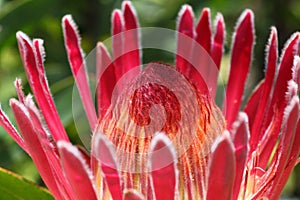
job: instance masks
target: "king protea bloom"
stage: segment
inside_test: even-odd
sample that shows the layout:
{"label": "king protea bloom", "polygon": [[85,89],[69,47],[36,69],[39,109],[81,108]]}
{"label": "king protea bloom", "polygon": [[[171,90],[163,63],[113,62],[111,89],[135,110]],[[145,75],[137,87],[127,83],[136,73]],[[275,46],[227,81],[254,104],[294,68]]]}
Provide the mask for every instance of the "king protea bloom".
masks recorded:
{"label": "king protea bloom", "polygon": [[[30,39],[22,32],[17,33],[18,45],[29,83],[38,106],[34,102],[31,95],[25,96],[22,91],[21,80],[17,79],[15,83],[18,99],[11,99],[10,103],[20,134],[13,126],[1,109],[0,122],[2,126],[18,144],[29,154],[36,165],[45,184],[57,200],[74,199],[84,200],[103,199],[154,199],[158,200],[179,199],[278,199],[289,176],[299,160],[300,144],[299,109],[298,85],[300,81],[299,33],[293,34],[278,57],[278,42],[276,29],[272,27],[266,50],[265,78],[258,84],[242,110],[241,105],[245,84],[253,55],[254,39],[254,17],[251,10],[245,10],[238,21],[232,38],[230,70],[223,107],[219,108],[214,101],[217,86],[218,72],[220,68],[225,38],[225,25],[221,13],[217,15],[212,29],[209,9],[204,8],[196,24],[191,6],[184,5],[179,13],[177,27],[177,49],[175,66],[159,63],[159,60],[138,69],[138,73],[130,74],[134,68],[141,66],[141,52],[138,20],[134,9],[129,1],[124,1],[122,10],[115,10],[112,15],[112,57],[102,42],[97,45],[96,68],[98,73],[97,104],[97,112],[93,103],[83,53],[80,46],[80,39],[76,25],[70,15],[65,16],[62,21],[66,50],[70,64],[89,123],[92,134],[91,151],[90,156],[81,148],[71,144],[57,111],[47,83],[44,67],[45,54],[42,39]],[[118,82],[129,73],[130,80],[117,89],[117,97],[114,101],[112,97]],[[207,54],[200,53],[199,46]],[[209,64],[210,59],[214,65]]]}

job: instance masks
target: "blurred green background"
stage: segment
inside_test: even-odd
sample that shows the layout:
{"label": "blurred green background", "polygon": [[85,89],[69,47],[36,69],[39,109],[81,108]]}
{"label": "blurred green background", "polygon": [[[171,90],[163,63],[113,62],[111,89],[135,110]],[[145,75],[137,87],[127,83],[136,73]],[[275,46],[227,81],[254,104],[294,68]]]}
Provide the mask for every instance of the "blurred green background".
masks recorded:
{"label": "blurred green background", "polygon": [[[24,87],[26,93],[30,92],[25,76],[18,50],[15,35],[16,31],[21,30],[26,33],[32,38],[37,37],[44,39],[46,52],[46,72],[53,95],[63,122],[74,143],[80,143],[72,117],[71,98],[73,82],[63,43],[61,24],[61,18],[66,14],[72,14],[80,29],[82,40],[82,45],[85,52],[89,52],[94,48],[97,41],[103,41],[110,36],[110,27],[111,11],[115,8],[121,8],[121,0],[90,0],[86,1],[72,0],[0,0],[0,100],[2,107],[14,122],[8,103],[10,97],[16,97],[13,83],[16,77],[22,78]],[[203,7],[210,7],[213,18],[218,11],[224,15],[227,33],[225,52],[226,54],[223,60],[225,66],[230,57],[228,56],[232,33],[237,19],[245,8],[251,8],[255,14],[256,39],[255,54],[251,70],[251,75],[248,79],[245,98],[249,95],[255,83],[263,77],[265,47],[272,24],[278,28],[280,48],[293,32],[300,29],[300,0],[288,0],[284,1],[278,0],[272,1],[250,0],[246,1],[234,0],[191,1],[183,0],[136,0],[132,2],[137,10],[141,26],[155,26],[175,29],[177,14],[182,4],[186,3],[192,5],[197,18]],[[42,184],[39,176],[33,164],[29,158],[0,127],[0,166],[22,175],[29,179]],[[291,197],[300,197],[300,167],[298,166],[288,184],[283,195]],[[145,62],[161,60],[173,63],[172,56],[163,52],[145,51],[143,58]]]}

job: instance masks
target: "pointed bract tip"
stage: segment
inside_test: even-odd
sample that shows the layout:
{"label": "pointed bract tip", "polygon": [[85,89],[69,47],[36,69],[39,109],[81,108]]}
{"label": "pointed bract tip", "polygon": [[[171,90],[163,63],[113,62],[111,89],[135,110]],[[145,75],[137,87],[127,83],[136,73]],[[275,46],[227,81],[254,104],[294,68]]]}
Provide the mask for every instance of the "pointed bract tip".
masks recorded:
{"label": "pointed bract tip", "polygon": [[18,100],[14,98],[11,98],[9,101],[9,106],[12,107],[13,105],[18,104]]}
{"label": "pointed bract tip", "polygon": [[236,28],[237,26],[236,30],[242,23],[243,21],[244,23],[244,21],[251,24],[252,28],[251,26],[252,30],[252,31],[254,35],[254,14],[252,10],[248,9],[247,9],[243,11],[238,20],[237,23]]}
{"label": "pointed bract tip", "polygon": [[127,0],[126,0],[122,2],[122,8],[123,12],[125,8],[126,10],[126,6],[128,8],[133,7],[132,4],[132,2]]}
{"label": "pointed bract tip", "polygon": [[186,4],[182,6],[178,14],[178,21],[179,21],[183,18],[189,17],[190,18],[194,19],[194,13],[192,7],[189,5]]}
{"label": "pointed bract tip", "polygon": [[[170,148],[174,148],[172,142],[169,138],[165,133],[157,132],[154,136],[151,142],[149,151],[152,152],[153,152],[161,148],[161,147],[168,146]],[[160,143],[162,145],[157,145]]]}
{"label": "pointed bract tip", "polygon": [[246,122],[244,123],[248,124],[248,115],[244,112],[239,112],[238,116],[236,121],[234,122],[232,127],[234,128],[238,126],[241,122]]}
{"label": "pointed bract tip", "polygon": [[123,22],[122,11],[119,9],[114,9],[111,16],[112,17],[111,22],[112,20],[112,25],[114,25],[114,20],[118,20]]}
{"label": "pointed bract tip", "polygon": [[277,30],[275,26],[271,26],[270,30],[271,28],[271,35],[277,35]]}
{"label": "pointed bract tip", "polygon": [[293,43],[292,50],[292,52],[295,56],[299,48],[300,34],[300,32],[296,32],[294,33],[290,36],[290,37],[285,43],[283,48],[282,49],[280,59],[279,58],[280,62],[278,63],[282,63],[282,61],[284,57],[287,52],[287,51],[292,43]]}
{"label": "pointed bract tip", "polygon": [[132,2],[130,1],[123,1],[122,5],[122,9],[123,13],[131,12],[134,16],[136,19],[137,15],[136,10],[132,4]]}
{"label": "pointed bract tip", "polygon": [[23,32],[22,31],[18,31],[16,34],[16,36],[18,43],[20,52],[22,57],[24,57],[24,54],[26,54],[26,42],[31,48],[32,46],[32,42],[30,38]]}
{"label": "pointed bract tip", "polygon": [[189,34],[194,35],[192,34],[194,27],[194,13],[191,6],[187,5],[183,5],[181,9],[178,14],[176,26],[177,27],[177,31],[181,32],[185,34],[188,34],[189,31]]}
{"label": "pointed bract tip", "polygon": [[252,21],[254,20],[254,14],[252,10],[250,9],[245,9],[241,15],[241,18],[245,18],[248,19]]}
{"label": "pointed bract tip", "polygon": [[44,63],[46,56],[46,52],[44,46],[44,40],[37,38],[35,39],[33,39],[33,43],[35,47],[35,48],[39,48],[35,50],[37,51],[38,49],[39,55],[40,53],[42,63]]}
{"label": "pointed bract tip", "polygon": [[219,11],[216,15],[214,23],[215,26],[217,26],[219,22],[222,26],[226,27],[225,26],[225,23],[224,18],[221,12],[220,14]]}
{"label": "pointed bract tip", "polygon": [[14,82],[14,86],[17,87],[22,87],[22,79],[18,78],[16,78]]}
{"label": "pointed bract tip", "polygon": [[230,136],[230,132],[227,130],[225,130],[222,134],[222,135],[217,138],[213,144],[211,148],[211,152],[213,152],[217,149],[218,145],[226,140],[230,145],[232,148],[232,152],[234,149],[234,147],[232,142],[231,141]]}
{"label": "pointed bract tip", "polygon": [[[152,171],[153,170],[154,170],[165,167],[171,164],[172,163],[177,164],[177,154],[172,142],[166,134],[158,132],[154,136],[150,144],[149,152],[150,154],[149,165]],[[155,162],[156,160],[155,164],[151,163],[154,157]],[[160,159],[159,161],[156,159]],[[152,168],[154,167],[155,169]]]}
{"label": "pointed bract tip", "polygon": [[72,15],[69,14],[65,15],[62,19],[62,23],[64,34],[66,34],[66,29],[69,28],[73,29],[75,32],[78,39],[80,40],[80,38],[77,24],[75,22],[72,17]]}
{"label": "pointed bract tip", "polygon": [[68,15],[64,15],[62,19],[63,24],[64,23],[68,22],[73,21],[72,15],[70,14],[66,14]]}
{"label": "pointed bract tip", "polygon": [[81,154],[79,150],[69,142],[62,140],[61,140],[57,142],[57,147],[60,154],[61,155],[62,155],[64,151],[70,152],[71,153],[77,157],[81,157]]}
{"label": "pointed bract tip", "polygon": [[267,47],[266,50],[268,54],[270,47],[270,46],[274,40],[276,46],[278,46],[277,34],[277,30],[276,27],[273,26],[269,29],[271,29],[270,34],[268,41]]}
{"label": "pointed bract tip", "polygon": [[83,158],[82,153],[79,151],[77,147],[73,145],[69,142],[67,141],[61,140],[57,142],[57,147],[61,155],[65,151],[72,153],[74,156],[78,158],[82,161],[86,160],[84,159]]}
{"label": "pointed bract tip", "polygon": [[115,148],[112,142],[101,132],[97,132],[94,137],[92,147],[92,152],[93,156],[99,160],[101,160],[103,156],[102,156],[98,153],[104,153],[100,151],[98,150],[103,148],[101,147],[107,147],[104,149],[108,150],[111,155],[115,155]]}
{"label": "pointed bract tip", "polygon": [[76,157],[84,163],[86,164],[88,163],[85,163],[85,159],[84,159],[82,154],[78,149],[77,147],[73,145],[69,142],[67,141],[61,140],[57,142],[57,147],[61,155],[66,151],[73,154]]}
{"label": "pointed bract tip", "polygon": [[57,147],[60,155],[62,156],[63,155],[67,152],[70,153],[78,159],[82,164],[82,165],[84,168],[90,179],[91,180],[93,180],[93,176],[89,168],[89,164],[87,163],[85,158],[84,157],[84,156],[77,147],[73,145],[69,142],[64,140],[59,140],[57,143]]}
{"label": "pointed bract tip", "polygon": [[203,9],[201,13],[201,17],[200,18],[204,16],[209,18],[210,20],[210,12],[211,14],[210,8],[206,7],[204,8]]}
{"label": "pointed bract tip", "polygon": [[17,31],[16,36],[17,40],[20,41],[26,40],[27,41],[31,43],[31,41],[29,37],[23,32],[21,31]]}
{"label": "pointed bract tip", "polygon": [[[213,23],[214,25],[215,30],[215,34],[224,34],[223,36],[224,40],[226,38],[226,34],[225,23],[224,18],[222,14],[218,12],[215,18]],[[222,32],[218,32],[217,30],[223,30]]]}

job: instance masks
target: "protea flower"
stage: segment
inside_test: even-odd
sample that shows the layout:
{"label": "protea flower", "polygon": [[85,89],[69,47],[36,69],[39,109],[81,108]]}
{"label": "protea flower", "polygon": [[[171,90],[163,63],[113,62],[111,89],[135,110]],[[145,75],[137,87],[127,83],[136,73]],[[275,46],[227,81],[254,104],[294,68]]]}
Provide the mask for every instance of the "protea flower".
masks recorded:
{"label": "protea flower", "polygon": [[[214,101],[225,36],[225,25],[221,14],[217,15],[213,32],[211,26],[209,9],[204,9],[195,26],[192,8],[184,4],[179,14],[177,28],[177,49],[175,66],[154,62],[140,69],[141,57],[138,19],[130,2],[124,1],[122,10],[114,10],[112,17],[112,58],[103,43],[97,44],[97,67],[98,74],[97,113],[92,101],[80,40],[76,25],[70,15],[65,16],[62,21],[66,48],[71,67],[86,113],[92,134],[92,148],[90,156],[81,148],[71,144],[61,122],[49,89],[44,69],[44,54],[43,41],[39,39],[30,40],[23,32],[16,33],[22,59],[38,108],[35,105],[31,95],[25,96],[22,91],[21,80],[17,79],[15,83],[18,99],[11,99],[10,103],[21,135],[15,129],[1,109],[0,123],[11,136],[33,159],[46,185],[56,199],[227,199],[277,199],[295,165],[299,162],[300,142],[298,85],[299,81],[300,58],[298,57],[299,33],[293,34],[286,44],[279,60],[276,28],[272,27],[266,51],[266,64],[265,79],[258,85],[242,110],[240,110],[244,87],[251,61],[254,43],[254,23],[252,10],[245,10],[238,21],[232,41],[230,71],[223,108],[218,108]],[[117,83],[127,75],[125,83],[116,89]],[[115,89],[118,97],[113,101]]]}

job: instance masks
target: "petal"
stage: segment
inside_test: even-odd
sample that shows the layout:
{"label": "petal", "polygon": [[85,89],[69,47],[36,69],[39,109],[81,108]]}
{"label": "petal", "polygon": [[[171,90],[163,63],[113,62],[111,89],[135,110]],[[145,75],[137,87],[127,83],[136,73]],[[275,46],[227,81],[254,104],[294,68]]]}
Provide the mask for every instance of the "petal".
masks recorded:
{"label": "petal", "polygon": [[30,85],[40,108],[46,121],[49,128],[55,140],[64,140],[68,141],[69,140],[59,116],[52,97],[50,92],[46,78],[44,73],[44,69],[42,61],[43,61],[42,57],[43,53],[41,52],[43,48],[41,40],[35,40],[33,45],[30,39],[25,34],[21,32],[17,32],[17,38],[20,52],[22,59]]}
{"label": "petal", "polygon": [[22,149],[28,153],[28,151],[23,139],[19,134],[18,132],[10,121],[9,119],[2,109],[0,104],[0,124],[4,129],[15,141]]}
{"label": "petal", "polygon": [[177,39],[176,62],[176,69],[180,72],[192,82],[203,94],[208,95],[208,91],[207,84],[209,83],[207,80],[209,76],[208,75],[207,68],[202,66],[206,66],[205,62],[206,63],[210,64],[210,57],[208,53],[205,49],[195,42],[194,37],[195,38],[193,20],[194,22],[194,14],[192,9],[189,5],[184,5],[178,15],[177,30]]}
{"label": "petal", "polygon": [[211,71],[210,75],[211,75],[209,79],[210,81],[209,86],[212,86],[212,89],[211,94],[214,99],[217,89],[217,82],[220,68],[222,55],[224,50],[225,33],[225,31],[226,33],[224,20],[222,14],[218,13],[216,17],[215,24],[215,32],[213,38],[213,42],[211,52],[211,57],[214,63],[214,64],[212,67],[215,72],[216,73],[212,73]]}
{"label": "petal", "polygon": [[298,51],[298,47],[300,38],[300,33],[294,33],[290,38],[286,43],[286,44],[281,56],[279,69],[278,74],[278,76],[275,83],[273,96],[272,97],[271,104],[271,108],[268,112],[266,116],[266,124],[271,121],[272,118],[274,114],[274,110],[275,110],[281,115],[278,117],[282,118],[284,110],[287,104],[287,102],[285,98],[285,93],[287,92],[288,88],[288,83],[292,78],[292,70],[294,57]]}
{"label": "petal", "polygon": [[86,111],[87,116],[91,130],[93,131],[97,122],[97,117],[94,105],[89,87],[88,80],[86,65],[83,57],[83,53],[80,46],[80,38],[78,32],[77,27],[75,23],[70,15],[63,16],[62,23],[63,29],[66,49],[70,65],[81,97],[85,111]]}
{"label": "petal", "polygon": [[[300,121],[298,121],[297,127],[294,139],[289,157],[289,160],[285,168],[280,181],[279,182],[277,188],[278,191],[282,191],[284,186],[285,186],[294,168],[298,163],[299,165],[300,158],[299,160],[300,148]],[[275,195],[275,198],[279,198],[280,192],[277,197]]]}
{"label": "petal", "polygon": [[243,12],[238,21],[237,25],[232,41],[232,48],[230,70],[229,78],[226,90],[226,94],[225,111],[225,118],[227,122],[227,128],[229,129],[236,118],[239,110],[242,98],[244,88],[249,68],[251,63],[254,43],[254,16],[251,10],[248,9]]}
{"label": "petal", "polygon": [[275,74],[278,69],[277,70],[278,51],[278,47],[277,32],[276,30],[273,26],[271,29],[271,33],[270,35],[268,44],[266,48],[267,55],[266,56],[266,76],[264,80],[264,84],[262,90],[259,100],[259,104],[257,108],[257,111],[254,118],[253,126],[251,126],[251,134],[252,132],[250,143],[251,152],[255,150],[257,146],[259,140],[263,137],[263,133],[264,133],[268,125],[266,124],[264,119],[267,113],[270,108],[270,103],[272,96],[272,88],[274,88],[275,78]]}
{"label": "petal", "polygon": [[90,200],[97,199],[93,183],[93,177],[88,165],[81,152],[76,147],[69,143],[64,141],[58,141],[57,146],[60,154],[61,164],[66,177],[70,185],[73,190],[73,192],[77,198],[79,200],[89,199]]}
{"label": "petal", "polygon": [[249,123],[249,128],[251,129],[253,125],[256,115],[257,111],[260,101],[261,96],[264,89],[264,81],[261,81],[256,87],[252,93],[250,97],[245,106],[244,111],[247,114]]}
{"label": "petal", "polygon": [[139,26],[136,12],[130,1],[124,1],[122,5],[122,8],[124,20],[124,31],[126,32],[123,32],[124,36],[124,53],[125,53],[124,57],[123,66],[122,65],[125,74],[127,72],[131,69],[135,67],[139,67],[141,63],[141,59],[140,50],[141,48],[139,42]]}
{"label": "petal", "polygon": [[[272,199],[278,199],[287,180],[294,166],[299,155],[300,146],[294,146],[299,144],[299,138],[295,138],[299,132],[299,110],[300,112],[299,103],[299,96],[294,96],[290,101],[284,112],[284,115],[282,123],[282,135],[280,139],[279,143],[273,158],[267,171],[261,184],[262,186],[257,187],[259,188],[253,197],[255,199],[261,196],[266,196]],[[295,149],[298,154],[295,155]]]}
{"label": "petal", "polygon": [[32,125],[34,128],[43,149],[48,160],[48,163],[51,163],[50,167],[52,169],[50,173],[52,172],[57,185],[59,186],[58,188],[63,198],[66,199],[74,198],[74,196],[69,184],[65,178],[62,170],[61,169],[58,153],[56,148],[56,144],[53,141],[51,136],[46,130],[43,126],[42,121],[42,119],[39,112],[35,106],[35,105],[31,97],[32,96],[27,96],[25,100],[24,104],[28,110]]}
{"label": "petal", "polygon": [[123,74],[123,62],[124,46],[124,42],[123,33],[122,33],[124,30],[124,21],[122,11],[118,9],[117,9],[113,11],[112,16],[112,48],[114,63],[116,67],[115,74],[116,72],[116,78],[117,80],[121,78]]}
{"label": "petal", "polygon": [[190,68],[191,68],[190,64],[188,61],[191,55],[193,43],[192,44],[192,39],[190,40],[186,39],[186,37],[194,38],[194,27],[193,23],[194,19],[194,15],[193,11],[191,7],[187,5],[184,5],[181,9],[178,15],[177,26],[177,32],[178,30],[177,37],[177,45],[176,62],[176,66],[177,70],[188,77]]}
{"label": "petal", "polygon": [[223,17],[224,16],[220,13],[218,13],[216,17],[215,26],[215,31],[213,39],[213,43],[211,53],[211,55],[218,69],[220,69],[221,60],[224,48],[225,37],[226,33],[225,24]]}
{"label": "petal", "polygon": [[92,152],[93,156],[97,159],[101,168],[102,174],[105,180],[113,200],[122,200],[123,193],[122,190],[121,186],[121,182],[118,169],[120,169],[119,168],[116,161],[116,156],[114,148],[112,143],[101,133],[96,133],[93,142]]}
{"label": "petal", "polygon": [[[210,92],[211,96],[215,96],[216,89],[217,85],[218,72],[218,68],[213,60],[211,56],[211,51],[213,46],[212,41],[212,34],[210,16],[210,11],[208,8],[204,8],[202,11],[198,24],[196,25],[195,32],[195,39],[199,45],[200,49],[199,48],[196,44],[193,45],[192,64],[200,71],[201,75],[204,79],[207,86]],[[195,72],[191,71],[189,77],[192,77]],[[222,46],[221,49],[223,48]],[[222,50],[221,53],[222,55]]]}
{"label": "petal", "polygon": [[232,195],[235,173],[235,169],[236,165],[235,161],[234,148],[229,138],[229,133],[225,132],[223,136],[217,141],[213,147],[211,160],[209,162],[209,170],[208,179],[207,194],[206,199],[209,200],[219,199],[228,200],[232,199]]}
{"label": "petal", "polygon": [[28,152],[35,164],[45,183],[49,189],[56,199],[62,199],[61,195],[52,172],[50,164],[47,159],[47,157],[40,142],[36,131],[31,121],[30,115],[28,111],[23,104],[14,99],[10,99],[10,104],[12,109],[18,126],[25,141]]}
{"label": "petal", "polygon": [[286,108],[283,120],[282,127],[282,137],[280,140],[279,147],[278,145],[277,152],[278,157],[276,160],[276,175],[270,191],[278,191],[270,193],[271,197],[274,197],[271,199],[275,199],[277,195],[278,197],[280,194],[280,192],[283,188],[283,186],[279,185],[280,179],[284,178],[286,177],[282,177],[283,173],[286,168],[290,163],[289,162],[291,158],[291,152],[293,145],[295,138],[296,130],[298,125],[300,108],[299,107],[299,100],[298,96],[294,96],[294,97]]}
{"label": "petal", "polygon": [[156,199],[172,200],[177,198],[178,192],[178,179],[177,160],[175,150],[169,138],[163,133],[160,133],[155,135],[151,142],[149,151],[150,155],[149,164],[151,172],[151,178],[153,190],[155,194]]}
{"label": "petal", "polygon": [[234,147],[235,147],[235,159],[236,163],[235,172],[235,176],[233,190],[233,199],[238,199],[238,197],[241,185],[242,180],[245,170],[245,166],[248,153],[249,146],[248,145],[248,141],[250,136],[248,122],[248,117],[245,113],[241,112],[240,112],[238,116],[238,119],[234,122],[232,131]]}
{"label": "petal", "polygon": [[208,8],[204,8],[200,16],[198,23],[195,28],[196,34],[195,38],[198,43],[210,54],[212,46],[212,35],[210,17],[210,9]]}
{"label": "petal", "polygon": [[106,48],[103,43],[98,43],[97,46],[97,54],[96,59],[97,67],[97,79],[98,83],[97,88],[97,94],[98,98],[97,98],[99,118],[102,119],[106,113],[111,103],[112,94],[116,84],[115,71],[115,66],[112,62],[108,52]]}
{"label": "petal", "polygon": [[25,95],[24,95],[22,87],[22,83],[21,79],[19,79],[17,78],[14,83],[15,88],[18,96],[18,100],[22,103],[24,104]]}

